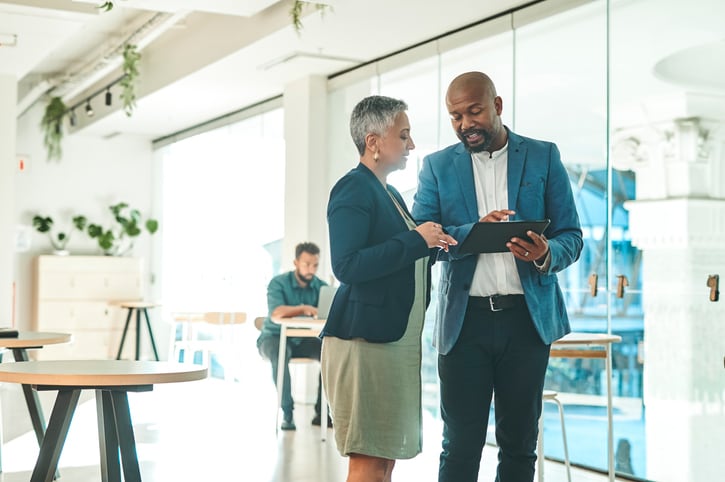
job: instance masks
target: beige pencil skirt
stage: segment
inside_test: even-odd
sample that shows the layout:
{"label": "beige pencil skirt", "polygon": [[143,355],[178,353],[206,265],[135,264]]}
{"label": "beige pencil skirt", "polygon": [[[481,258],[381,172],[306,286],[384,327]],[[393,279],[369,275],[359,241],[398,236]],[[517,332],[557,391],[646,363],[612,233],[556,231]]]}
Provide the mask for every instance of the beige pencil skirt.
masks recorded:
{"label": "beige pencil skirt", "polygon": [[361,454],[389,459],[409,459],[420,453],[422,448],[421,377],[421,340],[425,311],[427,257],[415,262],[415,297],[405,333],[400,340],[390,343],[370,343],[361,339],[345,340],[329,336],[323,337],[321,360],[323,384],[329,402],[337,447],[342,455]]}

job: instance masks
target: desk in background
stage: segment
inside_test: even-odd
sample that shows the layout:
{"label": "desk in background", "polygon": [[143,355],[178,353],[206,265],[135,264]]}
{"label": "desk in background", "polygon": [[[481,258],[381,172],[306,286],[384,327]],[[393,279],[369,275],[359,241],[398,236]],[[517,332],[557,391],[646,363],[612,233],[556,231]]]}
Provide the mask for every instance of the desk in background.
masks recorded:
{"label": "desk in background", "polygon": [[[277,385],[277,408],[275,422],[275,426],[279,427],[279,412],[281,408],[282,398],[282,390],[284,382],[284,370],[283,370],[286,354],[286,343],[288,337],[314,337],[318,336],[326,320],[307,317],[291,317],[287,318],[279,317],[272,317],[271,320],[280,325],[280,339],[278,356]],[[321,413],[320,436],[322,441],[326,440],[327,432],[327,401],[324,391],[321,387]]]}

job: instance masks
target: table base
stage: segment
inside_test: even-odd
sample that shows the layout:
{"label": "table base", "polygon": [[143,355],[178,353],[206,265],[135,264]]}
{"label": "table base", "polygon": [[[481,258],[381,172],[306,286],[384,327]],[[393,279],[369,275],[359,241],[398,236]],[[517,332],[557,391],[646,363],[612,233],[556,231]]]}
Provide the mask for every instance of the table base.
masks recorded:
{"label": "table base", "polygon": [[[22,384],[22,388],[24,397],[33,429],[35,433],[38,444],[41,445],[46,429],[46,424],[39,399],[36,391],[29,385]],[[30,347],[28,348],[12,348],[13,355],[16,362],[21,362],[29,360],[27,349],[39,348],[41,347]],[[0,453],[0,472],[2,472],[2,462]],[[0,351],[0,363],[2,360],[3,351]],[[55,478],[59,478],[60,474],[56,471]]]}
{"label": "table base", "polygon": [[118,387],[97,387],[37,386],[35,390],[57,390],[58,394],[49,421],[47,429],[41,443],[39,455],[31,477],[31,482],[51,482],[55,475],[57,466],[82,389],[94,389],[96,397],[102,480],[110,482],[121,482],[121,464],[123,468],[123,481],[128,482],[140,482],[141,478],[127,394],[128,391],[152,391],[152,385]]}

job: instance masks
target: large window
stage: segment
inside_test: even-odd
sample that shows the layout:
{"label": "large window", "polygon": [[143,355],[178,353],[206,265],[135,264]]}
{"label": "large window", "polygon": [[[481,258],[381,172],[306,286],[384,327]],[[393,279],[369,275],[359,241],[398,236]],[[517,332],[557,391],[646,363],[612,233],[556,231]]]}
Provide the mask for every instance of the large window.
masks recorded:
{"label": "large window", "polygon": [[279,246],[283,233],[284,205],[284,150],[282,109],[277,109],[224,127],[189,138],[165,147],[163,153],[163,208],[164,234],[162,254],[163,296],[165,309],[173,312],[196,311],[244,311],[250,316],[266,314],[266,284],[279,269]]}

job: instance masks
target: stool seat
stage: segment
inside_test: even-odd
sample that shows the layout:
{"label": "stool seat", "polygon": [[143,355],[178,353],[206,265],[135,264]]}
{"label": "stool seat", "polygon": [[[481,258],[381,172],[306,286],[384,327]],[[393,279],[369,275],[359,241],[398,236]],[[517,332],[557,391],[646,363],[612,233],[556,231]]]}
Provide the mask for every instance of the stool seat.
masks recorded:
{"label": "stool seat", "polygon": [[158,307],[162,305],[156,302],[140,301],[116,301],[111,303],[126,309],[134,308],[138,309],[143,308],[149,308]]}

